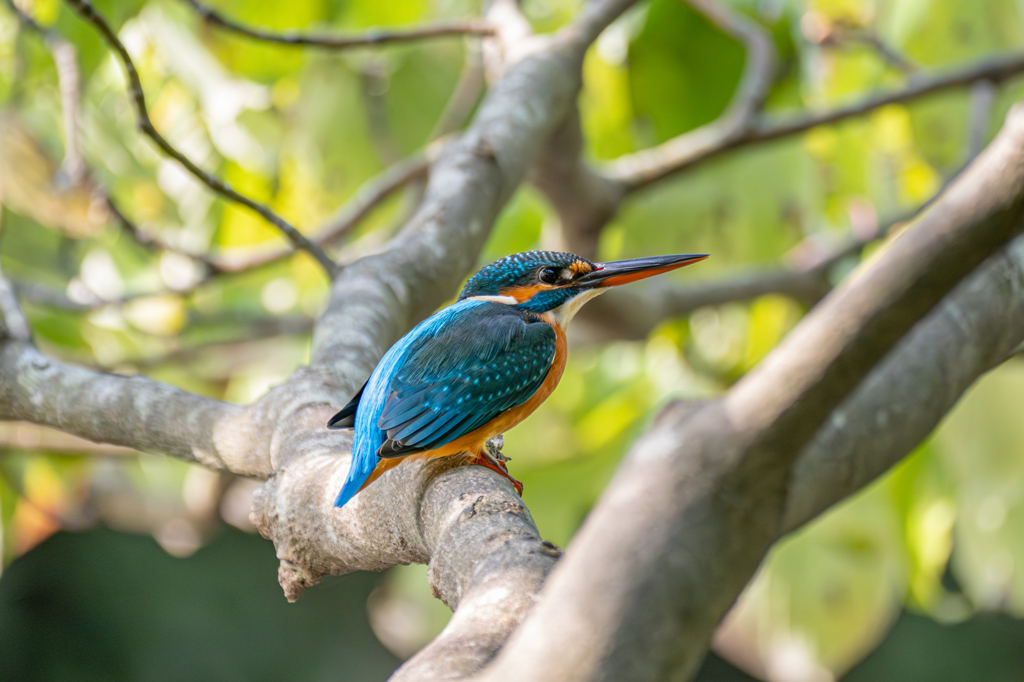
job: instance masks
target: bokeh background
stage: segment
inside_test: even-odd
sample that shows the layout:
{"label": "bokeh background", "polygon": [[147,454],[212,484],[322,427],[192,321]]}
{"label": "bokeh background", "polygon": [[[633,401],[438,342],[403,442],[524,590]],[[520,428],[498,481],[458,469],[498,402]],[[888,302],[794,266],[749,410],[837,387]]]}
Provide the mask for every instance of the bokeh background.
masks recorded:
{"label": "bokeh background", "polygon": [[[167,458],[96,445],[23,424],[0,424],[0,680],[380,680],[443,627],[449,612],[430,595],[423,566],[331,579],[288,606],[277,586],[273,546],[255,535],[247,517],[254,482]],[[85,168],[69,164],[58,75],[49,45],[0,3],[0,267],[18,286],[38,343],[47,353],[92,367],[147,376],[230,402],[251,402],[307,359],[312,322],[325,303],[328,282],[314,262],[301,253],[249,271],[209,279],[195,253],[242,257],[283,244],[275,231],[252,214],[217,199],[136,132],[121,68],[93,32],[58,0],[15,0],[44,28],[73,44],[80,73],[80,145]],[[719,633],[713,655],[700,673],[705,680],[750,680],[740,669],[772,681],[1024,680],[1024,359],[1017,357],[983,377],[928,441],[881,480],[777,545]],[[476,38],[457,38],[343,52],[270,46],[219,32],[179,0],[97,0],[139,66],[155,126],[192,158],[310,232],[329,218],[369,179],[465,122],[451,118],[450,96],[478,58]],[[973,153],[968,91],[956,90],[734,153],[637,194],[602,235],[599,256],[608,259],[677,252],[710,252],[712,260],[671,276],[680,286],[808,257],[806,252],[909,212],[929,199]],[[545,538],[565,547],[631,443],[665,402],[718,396],[766,355],[807,310],[805,303],[777,295],[668,318],[642,341],[600,343],[578,332],[561,386],[532,418],[505,437],[512,473],[525,483],[524,498]],[[929,71],[1024,49],[1024,3],[1017,0],[719,0],[770,27],[782,59],[767,107],[773,116],[825,108],[904,84],[910,69]],[[744,68],[744,48],[679,0],[652,0],[631,11],[605,33],[586,56],[580,106],[589,157],[598,161],[651,146],[712,120],[723,112]],[[480,3],[467,0],[220,0],[214,5],[232,17],[265,27],[343,32],[477,16]],[[538,191],[525,185],[504,210],[480,260],[559,243],[556,219]],[[413,210],[423,186],[414,182],[377,208],[331,250],[345,263],[379,248]],[[523,0],[523,10],[538,32],[556,30],[579,10],[578,0]],[[1001,86],[974,137],[989,138],[1024,90],[1016,81]],[[825,35],[872,35],[906,58],[902,69],[866,40],[822,40]],[[141,244],[111,210],[100,189],[150,242]],[[831,271],[838,282],[862,260],[854,255]]]}

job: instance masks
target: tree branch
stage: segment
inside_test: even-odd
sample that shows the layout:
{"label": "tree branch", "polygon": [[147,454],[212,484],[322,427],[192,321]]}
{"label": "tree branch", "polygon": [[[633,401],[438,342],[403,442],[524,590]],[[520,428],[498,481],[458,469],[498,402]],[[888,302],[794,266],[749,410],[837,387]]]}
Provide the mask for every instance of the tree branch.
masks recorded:
{"label": "tree branch", "polygon": [[[900,339],[920,320],[912,334],[930,334],[935,319],[960,325],[961,334],[949,339],[949,356],[977,346],[978,363],[966,362],[956,381],[967,383],[1000,344],[1016,348],[1015,328],[1024,318],[1006,319],[1007,299],[1021,301],[1024,262],[1013,248],[988,263],[937,307],[936,302],[1023,226],[1024,220],[1024,115],[1018,112],[976,166],[868,269],[825,299],[768,359],[721,400],[689,412],[668,411],[635,449],[546,586],[543,600],[533,605],[558,552],[541,540],[527,511],[507,481],[486,469],[405,461],[339,511],[331,503],[348,467],[349,436],[323,428],[330,415],[353,393],[396,337],[444,301],[473,266],[496,215],[572,110],[584,51],[601,30],[631,4],[625,0],[593,0],[572,24],[553,37],[527,37],[507,51],[502,78],[489,93],[463,138],[445,148],[434,166],[419,210],[382,253],[361,259],[336,274],[327,310],[315,329],[312,363],[248,408],[231,406],[143,379],[111,376],[54,363],[23,342],[0,341],[0,418],[29,420],[95,439],[163,452],[243,473],[271,476],[256,498],[253,521],[276,544],[284,593],[292,600],[323,575],[417,561],[429,562],[431,586],[438,597],[458,611],[442,635],[396,673],[396,679],[458,678],[482,672],[482,678],[545,680],[652,680],[694,669],[715,625],[774,539],[833,495],[808,500],[792,489],[793,476],[834,476],[843,464],[820,464],[801,475],[802,456],[850,401],[882,398],[873,373],[902,371],[903,364],[887,365],[886,352],[917,352]],[[851,476],[831,478],[851,487],[901,446],[891,447]],[[505,641],[531,608],[528,620],[507,645]],[[964,319],[960,305],[972,304],[977,316]],[[992,278],[978,290],[977,278]]]}
{"label": "tree branch", "polygon": [[1024,238],[1018,237],[1001,253],[992,257],[948,297],[883,360],[833,413],[801,453],[793,470],[781,530],[788,533],[877,478],[922,442],[978,377],[1005,361],[1024,339]]}
{"label": "tree branch", "polygon": [[714,628],[772,544],[787,528],[786,508],[795,462],[834,410],[846,400],[903,336],[972,270],[1024,228],[1024,110],[1015,107],[997,139],[916,225],[903,232],[871,266],[832,293],[793,330],[782,344],[720,400],[683,413],[668,411],[634,447],[628,459],[574,539],[572,548],[552,574],[535,609],[495,660],[486,679],[575,680],[658,680],[681,677],[697,668]]}
{"label": "tree branch", "polygon": [[834,25],[825,23],[814,35],[808,36],[815,42],[824,46],[840,46],[851,43],[858,43],[870,47],[885,61],[891,66],[906,75],[910,75],[918,71],[918,66],[880,37],[876,31],[865,28],[841,24]]}
{"label": "tree branch", "polygon": [[[334,215],[314,230],[310,239],[320,246],[332,245],[351,233],[369,214],[396,191],[417,180],[425,178],[430,173],[430,166],[441,147],[433,145],[424,153],[415,155],[391,166],[378,175],[365,182],[345,204],[338,208]],[[275,262],[291,255],[293,250],[274,246],[213,253],[206,257],[221,272],[238,272],[251,269]]]}
{"label": "tree branch", "polygon": [[246,25],[225,16],[199,0],[184,0],[207,22],[235,34],[255,40],[287,46],[312,47],[336,50],[455,36],[488,36],[493,34],[494,28],[485,22],[468,20],[433,24],[420,28],[401,30],[388,30],[372,29],[361,35],[313,35],[292,31],[276,32]]}
{"label": "tree branch", "polygon": [[127,50],[108,23],[94,8],[88,0],[65,0],[87,22],[94,26],[111,49],[115,52],[125,68],[129,83],[129,95],[135,108],[139,129],[146,135],[166,154],[177,161],[195,177],[221,196],[247,207],[273,225],[286,236],[296,248],[306,251],[323,267],[328,276],[332,275],[336,267],[333,261],[314,243],[288,222],[265,205],[238,192],[221,180],[201,168],[164,138],[155,128],[149,116],[139,75]]}
{"label": "tree branch", "polygon": [[988,60],[944,73],[911,77],[904,89],[870,96],[845,106],[818,113],[810,113],[785,120],[761,121],[744,132],[721,139],[709,140],[695,136],[699,129],[670,140],[657,147],[621,157],[610,163],[605,170],[610,178],[623,184],[628,194],[731,150],[779,139],[804,132],[818,126],[833,123],[864,114],[889,104],[912,101],[940,91],[969,85],[978,81],[1002,82],[1024,72],[1024,55],[1013,55]]}
{"label": "tree branch", "polygon": [[[555,134],[531,173],[531,181],[551,202],[559,216],[565,249],[587,257],[595,257],[600,231],[616,212],[625,195],[634,188],[629,183],[613,174],[603,174],[592,169],[582,158],[583,143],[578,113],[575,109]],[[768,31],[745,16],[711,0],[685,0],[694,8],[725,33],[733,37],[745,46],[747,54],[743,73],[736,91],[724,113],[718,119],[670,142],[675,150],[711,149],[748,131],[760,111],[773,81],[776,62],[774,42]]]}
{"label": "tree branch", "polygon": [[[784,295],[809,306],[816,304],[832,289],[832,271],[838,264],[861,253],[866,246],[886,237],[895,228],[909,223],[925,212],[969,166],[981,151],[969,151],[967,161],[944,183],[940,189],[915,209],[899,217],[876,224],[869,230],[852,232],[839,242],[823,249],[815,236],[806,238],[789,252],[798,256],[789,267],[754,270],[740,273],[719,281],[708,281],[686,286],[654,281],[646,287],[614,290],[581,310],[580,321],[588,326],[587,338],[590,342],[613,339],[643,339],[664,319],[688,314],[702,307],[749,300],[768,294]],[[974,135],[980,121],[987,121],[988,113],[984,108],[978,108],[969,122],[969,134]]]}

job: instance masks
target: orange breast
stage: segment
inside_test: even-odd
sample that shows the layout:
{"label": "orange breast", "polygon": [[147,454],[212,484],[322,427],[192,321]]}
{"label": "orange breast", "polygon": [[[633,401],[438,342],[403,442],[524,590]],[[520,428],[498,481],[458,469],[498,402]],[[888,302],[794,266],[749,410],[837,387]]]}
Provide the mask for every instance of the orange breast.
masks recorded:
{"label": "orange breast", "polygon": [[541,318],[553,328],[556,334],[556,348],[552,365],[540,388],[524,403],[506,411],[490,422],[438,449],[423,453],[428,457],[439,457],[466,451],[474,452],[479,451],[487,440],[511,429],[532,414],[550,395],[560,380],[564,370],[567,354],[566,335],[548,314]]}

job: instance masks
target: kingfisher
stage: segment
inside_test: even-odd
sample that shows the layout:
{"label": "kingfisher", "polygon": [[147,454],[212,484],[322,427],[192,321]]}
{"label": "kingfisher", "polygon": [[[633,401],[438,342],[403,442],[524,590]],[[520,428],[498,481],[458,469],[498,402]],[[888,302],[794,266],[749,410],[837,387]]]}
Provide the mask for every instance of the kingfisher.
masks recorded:
{"label": "kingfisher", "polygon": [[569,252],[533,251],[509,255],[486,266],[467,281],[456,302],[425,319],[388,350],[355,397],[327,423],[330,428],[354,428],[352,458],[347,477],[334,503],[341,508],[356,494],[406,457],[428,458],[462,455],[463,463],[483,465],[508,479],[521,496],[522,484],[510,476],[504,458],[487,444],[525,419],[551,394],[563,374],[567,352],[565,328],[582,305],[607,289],[686,266],[707,258],[707,254],[686,254],[632,259],[607,263],[593,262]]}

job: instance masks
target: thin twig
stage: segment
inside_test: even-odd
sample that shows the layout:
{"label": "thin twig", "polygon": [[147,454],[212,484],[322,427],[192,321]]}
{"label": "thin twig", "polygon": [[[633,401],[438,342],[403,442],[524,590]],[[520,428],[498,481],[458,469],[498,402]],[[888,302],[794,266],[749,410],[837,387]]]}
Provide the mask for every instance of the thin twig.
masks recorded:
{"label": "thin twig", "polygon": [[834,268],[842,262],[859,255],[867,246],[888,236],[895,229],[915,220],[924,213],[969,166],[977,156],[977,152],[971,152],[959,168],[951,174],[939,189],[918,206],[893,218],[877,222],[873,229],[863,232],[853,231],[837,243],[823,249],[816,236],[809,236],[790,250],[792,265],[737,273],[724,279],[682,286],[650,287],[643,294],[624,292],[600,299],[583,310],[583,319],[601,329],[596,339],[644,339],[653,327],[667,318],[687,315],[700,308],[750,300],[772,294],[786,296],[809,306],[814,305],[834,288],[830,276]]}
{"label": "thin twig", "polygon": [[107,43],[118,55],[126,71],[129,82],[129,95],[135,107],[138,128],[151,139],[169,156],[175,159],[193,175],[215,192],[252,210],[279,229],[297,248],[305,251],[319,262],[330,278],[335,274],[336,265],[316,244],[267,206],[238,192],[221,180],[202,169],[165,139],[155,128],[149,116],[139,75],[127,50],[108,23],[94,8],[88,0],[65,0],[68,4],[97,29]]}
{"label": "thin twig", "polygon": [[839,26],[829,32],[820,40],[820,44],[826,46],[839,46],[850,43],[859,43],[873,49],[885,61],[891,66],[906,75],[911,75],[919,70],[918,66],[881,38],[876,32],[860,28]]}
{"label": "thin twig", "polygon": [[[216,275],[224,272],[212,258],[206,255],[184,250],[170,245],[154,234],[140,227],[126,216],[111,196],[107,193],[103,193],[103,199],[111,215],[124,231],[129,234],[136,243],[154,253],[162,251],[180,254],[200,264],[203,268],[203,274],[201,280],[195,286],[206,281]],[[287,249],[288,254],[293,252]]]}
{"label": "thin twig", "polygon": [[936,75],[918,75],[909,79],[907,87],[895,91],[877,94],[825,112],[804,114],[792,117],[787,120],[763,121],[743,132],[724,139],[707,140],[694,137],[702,128],[672,139],[657,147],[621,157],[607,165],[605,171],[609,177],[622,183],[627,192],[635,191],[731,150],[780,139],[804,132],[816,127],[859,116],[889,104],[906,102],[948,89],[970,85],[979,81],[1000,83],[1024,72],[1024,53],[1007,57],[995,58]]}
{"label": "thin twig", "polygon": [[724,32],[741,42],[747,48],[744,71],[736,91],[725,112],[714,121],[676,137],[653,149],[639,152],[620,158],[610,164],[606,172],[612,179],[620,181],[628,192],[637,189],[675,171],[672,167],[686,160],[716,154],[735,140],[744,139],[755,133],[756,122],[773,82],[777,58],[773,39],[767,29],[745,16],[711,0],[683,0]]}
{"label": "thin twig", "polygon": [[[390,167],[361,186],[349,201],[337,210],[334,215],[315,230],[312,239],[318,244],[326,246],[336,242],[353,231],[365,217],[397,190],[416,180],[427,176],[434,153],[429,152],[411,157]],[[237,272],[254,268],[274,262],[290,255],[290,250],[275,247],[240,250],[234,254],[228,252],[208,256],[208,260],[223,272]]]}
{"label": "thin twig", "polygon": [[233,329],[234,335],[230,338],[212,340],[180,347],[161,354],[150,357],[121,360],[112,367],[123,367],[128,366],[138,371],[142,371],[158,367],[172,365],[179,367],[194,360],[205,353],[221,351],[216,365],[218,375],[227,375],[231,373],[231,365],[236,365],[247,357],[255,363],[266,351],[266,347],[254,353],[250,348],[259,346],[258,342],[287,337],[296,337],[308,334],[313,330],[313,320],[309,317],[298,315],[257,318],[242,322],[237,329]]}
{"label": "thin twig", "polygon": [[46,42],[49,48],[57,71],[59,87],[61,92],[65,155],[61,167],[73,187],[82,184],[86,176],[86,166],[81,152],[79,128],[80,82],[76,47],[63,38],[47,37]]}
{"label": "thin twig", "polygon": [[[430,146],[426,153],[417,155],[392,166],[362,185],[348,202],[318,228],[312,238],[319,246],[330,246],[351,233],[371,212],[396,191],[416,180],[427,177],[432,161],[440,151],[443,141]],[[182,254],[202,264],[205,269],[203,275],[189,287],[175,293],[188,293],[203,285],[216,275],[238,273],[268,265],[288,257],[295,253],[291,248],[278,246],[234,249],[212,254],[197,254],[173,248],[136,225],[108,197],[108,207],[112,215],[139,244],[152,250],[167,250]],[[112,305],[121,305],[133,299],[160,292],[147,292],[113,301],[98,300],[94,303],[72,301],[64,292],[29,282],[17,281],[12,284],[20,297],[47,306],[74,312],[84,312]]]}
{"label": "thin twig", "polygon": [[364,34],[344,36],[323,34],[317,35],[288,31],[276,32],[243,24],[223,15],[199,0],[185,0],[207,22],[233,33],[252,39],[288,46],[304,46],[331,49],[343,49],[454,36],[487,36],[494,33],[493,26],[478,20],[468,20],[434,24],[419,28],[403,30],[389,30],[371,29]]}

